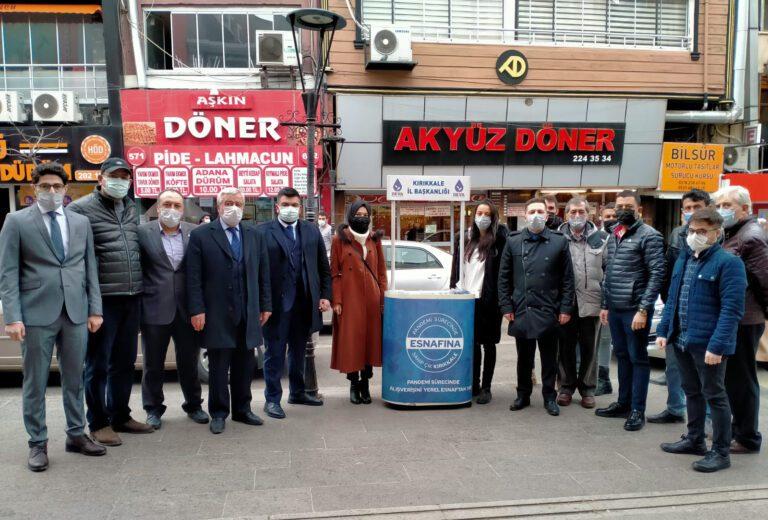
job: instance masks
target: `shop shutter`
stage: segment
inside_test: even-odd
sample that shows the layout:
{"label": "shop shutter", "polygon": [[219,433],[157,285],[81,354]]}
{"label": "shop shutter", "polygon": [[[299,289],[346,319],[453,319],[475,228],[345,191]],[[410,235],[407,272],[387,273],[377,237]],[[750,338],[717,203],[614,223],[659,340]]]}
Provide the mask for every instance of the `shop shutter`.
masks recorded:
{"label": "shop shutter", "polygon": [[552,33],[554,26],[554,0],[517,0],[517,38],[521,40],[534,41],[552,41]]}
{"label": "shop shutter", "polygon": [[499,41],[503,39],[503,0],[450,0],[451,39],[460,40],[465,39],[476,40]]}

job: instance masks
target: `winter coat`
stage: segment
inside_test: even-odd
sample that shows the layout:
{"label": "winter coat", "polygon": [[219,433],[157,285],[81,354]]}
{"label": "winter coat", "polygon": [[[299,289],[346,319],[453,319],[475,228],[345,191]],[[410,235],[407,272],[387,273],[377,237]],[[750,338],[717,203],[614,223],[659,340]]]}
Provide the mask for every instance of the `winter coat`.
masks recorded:
{"label": "winter coat", "polygon": [[[747,281],[744,266],[735,256],[727,252],[719,245],[715,244],[703,252],[689,288],[687,316],[687,342],[685,348],[702,354],[705,350],[718,355],[731,355],[735,352],[738,324],[744,313],[745,294]],[[656,329],[657,336],[668,339],[668,345],[673,345],[680,332],[678,310],[680,295],[687,262],[693,255],[688,247],[682,249],[673,271],[668,298],[661,320]]]}
{"label": "winter coat", "polygon": [[688,232],[688,224],[676,227],[672,230],[665,255],[665,261],[666,265],[665,272],[665,279],[660,294],[662,301],[667,302],[669,287],[673,270],[680,253],[681,249],[688,249],[686,240]]}
{"label": "winter coat", "polygon": [[579,317],[594,317],[599,315],[602,296],[601,284],[603,277],[603,269],[605,248],[608,237],[608,233],[598,228],[593,223],[588,221],[583,233],[586,239],[577,239],[572,233],[570,226],[567,222],[560,226],[559,231],[569,240],[569,250],[573,265],[576,299]]}
{"label": "winter coat", "polygon": [[768,244],[765,233],[757,222],[755,217],[749,217],[726,229],[723,248],[741,258],[745,265],[747,275],[748,287],[746,291],[745,310],[741,323],[745,325],[763,324],[768,317]]}
{"label": "winter coat", "polygon": [[606,251],[607,255],[603,288],[603,297],[602,308],[617,311],[634,311],[645,308],[650,315],[663,284],[665,273],[664,245],[662,235],[653,228],[638,220],[626,230],[621,240],[612,232],[608,240]]}
{"label": "winter coat", "polygon": [[366,241],[367,255],[363,262],[363,248],[352,236],[346,225],[342,225],[333,238],[331,249],[332,305],[342,305],[342,314],[333,314],[333,330],[331,368],[346,373],[363,370],[366,365],[381,366],[382,358],[382,317],[385,292],[387,288],[386,264],[380,237],[372,233]]}
{"label": "winter coat", "polygon": [[93,231],[95,250],[98,266],[99,280],[102,297],[113,296],[124,296],[140,294],[143,290],[142,270],[137,220],[137,209],[133,200],[128,197],[123,198],[124,209],[121,220],[116,214],[114,200],[102,194],[98,186],[94,192],[69,204],[67,209],[88,217]]}
{"label": "winter coat", "polygon": [[514,313],[514,320],[509,324],[508,333],[513,336],[532,339],[538,338],[558,327],[558,314],[572,314],[575,295],[573,268],[569,252],[568,241],[562,234],[545,228],[537,238],[526,229],[510,233],[502,255],[499,271],[498,290],[500,307],[503,314]]}
{"label": "winter coat", "polygon": [[[496,234],[496,240],[490,251],[489,256],[485,259],[483,283],[481,295],[477,302],[475,316],[474,338],[475,343],[488,344],[498,344],[501,338],[501,326],[502,316],[498,301],[498,290],[497,286],[500,260],[504,249],[509,231],[505,226],[499,225]],[[457,238],[454,248],[450,284],[450,288],[455,288],[458,282],[461,262]]]}

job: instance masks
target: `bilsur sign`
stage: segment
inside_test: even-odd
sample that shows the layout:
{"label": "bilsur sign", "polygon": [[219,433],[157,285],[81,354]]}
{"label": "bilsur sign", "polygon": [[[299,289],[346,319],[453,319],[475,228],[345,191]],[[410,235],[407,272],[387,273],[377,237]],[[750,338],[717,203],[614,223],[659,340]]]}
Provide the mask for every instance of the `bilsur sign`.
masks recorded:
{"label": "bilsur sign", "polygon": [[439,176],[429,176],[387,175],[388,197],[389,201],[470,201],[470,177],[464,176],[447,178]]}

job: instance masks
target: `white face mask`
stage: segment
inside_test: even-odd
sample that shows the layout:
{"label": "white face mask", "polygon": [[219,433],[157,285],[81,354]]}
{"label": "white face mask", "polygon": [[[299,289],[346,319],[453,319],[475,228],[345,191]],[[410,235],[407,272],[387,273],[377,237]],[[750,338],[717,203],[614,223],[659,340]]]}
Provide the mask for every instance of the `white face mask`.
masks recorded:
{"label": "white face mask", "polygon": [[159,219],[161,223],[165,226],[169,228],[174,228],[178,226],[180,222],[182,216],[182,212],[177,210],[173,208],[161,208],[159,215]]}
{"label": "white face mask", "polygon": [[131,184],[131,180],[112,178],[107,177],[101,189],[111,198],[119,200],[123,199],[127,194]]}
{"label": "white face mask", "polygon": [[709,243],[706,235],[699,235],[694,233],[687,236],[686,241],[689,247],[697,254],[702,252],[713,245]]}
{"label": "white face mask", "polygon": [[481,216],[475,216],[475,223],[480,230],[483,231],[489,228],[491,224],[491,217],[486,215]]}
{"label": "white face mask", "polygon": [[223,213],[221,215],[221,219],[230,227],[237,227],[242,219],[243,213],[243,209],[237,206],[233,205],[231,206],[225,206]]}
{"label": "white face mask", "polygon": [[547,217],[543,215],[539,214],[530,214],[526,216],[526,220],[529,230],[534,233],[538,233],[542,231],[545,227]]}
{"label": "white face mask", "polygon": [[298,220],[299,214],[299,208],[292,206],[281,206],[279,209],[279,217],[283,222],[288,224],[292,224]]}
{"label": "white face mask", "polygon": [[49,191],[47,192],[37,192],[36,197],[37,201],[41,208],[48,212],[57,210],[63,203],[64,197],[64,193],[52,193]]}
{"label": "white face mask", "polygon": [[319,219],[318,222],[319,227],[323,228],[327,225],[327,221],[324,219]]}
{"label": "white face mask", "polygon": [[578,216],[569,217],[568,224],[569,222],[570,227],[579,232],[585,228],[587,220],[586,216],[580,215],[576,215]]}

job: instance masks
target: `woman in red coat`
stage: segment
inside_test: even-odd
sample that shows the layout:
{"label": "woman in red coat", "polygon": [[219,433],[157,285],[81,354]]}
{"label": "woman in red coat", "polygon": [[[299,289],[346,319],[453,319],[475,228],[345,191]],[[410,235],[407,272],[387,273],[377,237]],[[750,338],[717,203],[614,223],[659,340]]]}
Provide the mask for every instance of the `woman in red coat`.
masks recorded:
{"label": "woman in red coat", "polygon": [[348,208],[345,225],[340,225],[331,245],[331,268],[333,296],[333,334],[331,368],[347,374],[350,383],[350,401],[354,404],[371,403],[369,384],[373,366],[381,366],[382,356],[382,314],[385,292],[387,287],[386,266],[380,238],[383,233],[371,231],[371,209],[367,203],[358,200]]}

